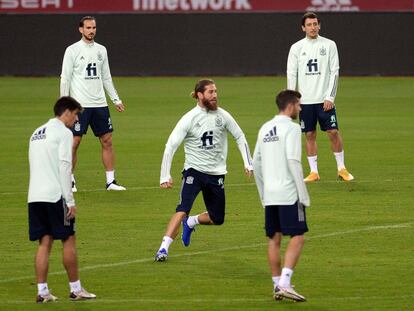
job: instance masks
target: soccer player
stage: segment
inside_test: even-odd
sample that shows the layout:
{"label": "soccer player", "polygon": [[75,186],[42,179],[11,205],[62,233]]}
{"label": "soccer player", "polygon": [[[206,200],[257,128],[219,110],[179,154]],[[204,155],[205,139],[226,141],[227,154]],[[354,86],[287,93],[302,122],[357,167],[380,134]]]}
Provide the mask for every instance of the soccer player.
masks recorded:
{"label": "soccer player", "polygon": [[[229,113],[223,109],[218,107],[217,90],[214,81],[206,79],[196,83],[192,97],[197,100],[197,105],[181,118],[170,135],[165,148],[161,167],[160,188],[172,188],[173,180],[170,174],[170,170],[174,153],[184,140],[185,159],[180,198],[177,208],[170,221],[159,249],[155,257],[155,261],[163,261],[167,259],[169,246],[177,235],[182,222],[183,227],[182,242],[187,247],[190,243],[190,237],[196,225],[223,225],[225,214],[225,202],[224,181],[226,172],[227,144],[227,135],[229,131],[236,141],[243,160],[246,175],[250,177],[252,173],[251,157],[245,136],[240,127]],[[207,211],[198,215],[188,217],[192,207],[193,203],[201,190]]]}
{"label": "soccer player", "polygon": [[[306,301],[305,297],[296,292],[291,285],[291,278],[295,267],[299,259],[304,243],[304,233],[308,231],[304,206],[310,206],[310,199],[304,182],[301,161],[301,131],[299,125],[291,120],[296,119],[301,109],[299,100],[302,94],[292,90],[285,90],[277,94],[276,101],[280,113],[262,126],[258,135],[253,158],[253,165],[257,187],[262,204],[265,209],[265,229],[268,240],[268,260],[272,275],[272,279],[274,286],[274,299],[279,300],[285,298],[297,301]],[[284,258],[284,266],[281,271],[281,263],[280,248],[282,236],[289,235],[290,239]]]}
{"label": "soccer player", "polygon": [[35,259],[35,268],[38,290],[36,302],[41,303],[57,301],[57,297],[53,296],[48,289],[47,278],[50,254],[54,240],[62,240],[63,248],[63,263],[69,279],[70,293],[69,299],[74,300],[94,299],[96,295],[87,292],[81,285],[79,277],[76,249],[75,229],[74,227],[76,211],[77,210],[71,187],[72,148],[73,136],[70,129],[78,118],[78,114],[82,109],[81,105],[71,97],[61,97],[54,106],[55,117],[36,129],[30,138],[29,147],[30,179],[28,195],[29,229],[29,236],[31,241],[39,241],[38,247]]}
{"label": "soccer player", "polygon": [[337,170],[338,177],[345,181],[352,181],[354,178],[347,170],[344,163],[344,157],[343,142],[339,130],[334,102],[337,91],[339,72],[339,62],[337,48],[335,42],[319,35],[320,25],[320,21],[315,13],[307,12],[302,16],[302,30],[306,33],[306,37],[292,45],[288,56],[287,67],[287,88],[293,90],[297,89],[302,94],[300,120],[302,130],[305,134],[306,140],[306,148],[307,156],[310,168],[310,174],[305,178],[305,182],[313,182],[320,179],[317,163],[316,125],[318,121],[321,130],[326,131],[331,143],[331,148],[334,154],[337,164]]}
{"label": "soccer player", "polygon": [[[89,124],[95,136],[99,138],[102,148],[102,159],[106,173],[106,190],[126,190],[126,188],[116,183],[115,176],[115,159],[112,141],[112,136],[113,128],[109,110],[105,95],[104,88],[114,104],[117,112],[123,112],[125,108],[114,87],[110,71],[107,52],[106,48],[94,41],[96,33],[96,21],[94,17],[86,16],[81,19],[79,26],[79,31],[82,35],[81,40],[71,45],[66,49],[63,60],[60,87],[60,95],[65,97],[69,95],[77,100],[85,110],[79,115],[79,120],[72,129],[74,137],[73,154],[73,172],[77,162],[77,152],[83,135],[87,133]],[[77,190],[75,179],[72,173],[72,188],[75,193]]]}

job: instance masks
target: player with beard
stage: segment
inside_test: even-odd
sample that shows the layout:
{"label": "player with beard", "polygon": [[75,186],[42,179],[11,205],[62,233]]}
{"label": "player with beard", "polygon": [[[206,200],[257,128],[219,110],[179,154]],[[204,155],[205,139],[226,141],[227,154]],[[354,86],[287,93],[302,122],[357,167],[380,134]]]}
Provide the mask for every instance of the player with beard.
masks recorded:
{"label": "player with beard", "polygon": [[[225,214],[225,202],[224,181],[226,172],[227,144],[227,135],[229,131],[236,141],[244,163],[244,169],[247,176],[252,176],[252,163],[249,148],[244,133],[231,115],[217,105],[217,91],[214,80],[205,79],[197,82],[191,96],[197,100],[197,105],[181,118],[170,135],[165,148],[161,167],[160,188],[172,188],[173,182],[170,171],[174,153],[184,140],[185,159],[179,203],[176,209],[176,213],[172,216],[159,249],[155,257],[155,261],[163,261],[167,259],[169,247],[178,233],[182,222],[183,227],[182,242],[187,247],[190,243],[190,237],[196,225],[223,225]],[[189,216],[193,203],[201,190],[207,211],[196,216]]]}
{"label": "player with beard", "polygon": [[[296,301],[306,301],[305,297],[297,293],[291,286],[291,278],[295,267],[299,259],[304,243],[304,233],[308,231],[306,220],[305,207],[310,205],[310,199],[303,178],[303,173],[301,163],[301,130],[299,125],[291,120],[296,119],[301,109],[300,101],[301,95],[298,91],[284,90],[277,95],[276,102],[280,113],[263,125],[259,132],[253,158],[253,163],[256,182],[261,202],[265,210],[265,229],[268,240],[268,260],[272,275],[272,279],[274,286],[274,299],[279,300],[286,298]],[[290,235],[290,240],[285,252],[283,269],[281,269],[281,260],[280,251],[282,236]]]}
{"label": "player with beard", "polygon": [[[79,114],[79,120],[72,129],[74,137],[73,141],[72,172],[75,170],[77,159],[77,151],[81,142],[82,136],[87,133],[88,126],[90,126],[95,136],[98,137],[102,148],[102,160],[104,165],[106,177],[106,190],[117,191],[127,190],[126,188],[118,184],[115,180],[115,154],[112,142],[112,137],[113,127],[107,102],[104,89],[106,91],[118,112],[123,112],[125,108],[114,87],[110,71],[106,47],[94,41],[96,34],[96,19],[91,16],[84,16],[79,23],[79,31],[82,36],[81,40],[71,45],[66,49],[63,60],[60,87],[60,96],[70,96],[76,99],[83,107],[83,112]],[[77,189],[74,177],[72,173],[72,191],[76,193]]]}

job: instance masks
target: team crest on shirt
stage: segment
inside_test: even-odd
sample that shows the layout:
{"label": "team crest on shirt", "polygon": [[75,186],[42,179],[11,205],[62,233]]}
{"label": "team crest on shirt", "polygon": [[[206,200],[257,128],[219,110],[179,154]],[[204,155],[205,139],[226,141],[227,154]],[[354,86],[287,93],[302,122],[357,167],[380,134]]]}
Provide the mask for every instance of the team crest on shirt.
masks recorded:
{"label": "team crest on shirt", "polygon": [[81,127],[79,122],[76,122],[74,126],[74,130],[78,132],[80,131]]}
{"label": "team crest on shirt", "polygon": [[223,121],[221,117],[219,116],[218,115],[215,119],[215,123],[216,127],[221,127],[223,125]]}
{"label": "team crest on shirt", "polygon": [[99,52],[98,51],[97,56],[98,61],[102,61],[103,59],[103,57],[101,53]]}
{"label": "team crest on shirt", "polygon": [[320,54],[321,56],[325,56],[326,54],[326,49],[323,45],[320,49]]}

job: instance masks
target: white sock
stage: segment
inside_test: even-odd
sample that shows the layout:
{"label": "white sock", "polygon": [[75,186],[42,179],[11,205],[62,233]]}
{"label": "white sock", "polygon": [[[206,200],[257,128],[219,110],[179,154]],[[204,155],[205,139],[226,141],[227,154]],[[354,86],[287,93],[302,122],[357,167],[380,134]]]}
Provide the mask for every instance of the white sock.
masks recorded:
{"label": "white sock", "polygon": [[106,171],[106,180],[107,184],[109,184],[113,182],[115,178],[114,175],[115,177],[115,171],[113,170],[111,171]]}
{"label": "white sock", "polygon": [[279,285],[282,287],[289,287],[291,284],[291,278],[293,274],[294,271],[291,269],[284,267],[282,270],[281,276],[280,278]]}
{"label": "white sock", "polygon": [[164,236],[161,244],[159,250],[160,248],[160,250],[164,248],[167,251],[167,253],[170,245],[173,241],[173,239],[167,236]]}
{"label": "white sock", "polygon": [[82,289],[81,285],[80,280],[78,280],[74,282],[69,282],[70,290],[72,292],[78,292],[82,290]]}
{"label": "white sock", "polygon": [[342,152],[334,152],[334,154],[337,164],[338,171],[345,168],[344,161],[344,151],[340,151]]}
{"label": "white sock", "polygon": [[47,283],[37,283],[38,291],[38,295],[45,295],[49,294],[49,291]]}
{"label": "white sock", "polygon": [[307,157],[310,168],[310,171],[313,172],[318,173],[317,160],[317,155],[313,156],[309,156]]}
{"label": "white sock", "polygon": [[200,215],[195,215],[197,216],[189,216],[187,222],[187,223],[190,228],[194,228],[195,226],[199,224],[198,216]]}
{"label": "white sock", "polygon": [[76,183],[74,175],[75,174],[71,174],[71,181],[74,183]]}
{"label": "white sock", "polygon": [[273,282],[274,288],[279,285],[280,280],[280,276],[272,276],[272,280]]}

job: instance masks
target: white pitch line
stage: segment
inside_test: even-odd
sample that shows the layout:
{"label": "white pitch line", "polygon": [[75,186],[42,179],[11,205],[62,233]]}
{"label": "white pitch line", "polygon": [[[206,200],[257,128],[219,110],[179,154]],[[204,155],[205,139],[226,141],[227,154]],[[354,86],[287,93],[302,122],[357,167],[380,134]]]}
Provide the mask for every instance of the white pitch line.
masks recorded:
{"label": "white pitch line", "polygon": [[[317,181],[318,184],[333,184],[331,183],[338,184],[344,183],[350,185],[362,183],[367,183],[390,182],[395,182],[396,180],[387,179],[389,180],[360,180],[348,182],[344,182],[340,180],[327,180]],[[155,190],[161,188],[158,186],[137,186],[133,187],[127,187],[127,190]],[[225,184],[226,187],[236,187],[251,186],[255,186],[255,183],[241,183]],[[0,196],[5,195],[3,196],[12,195],[18,195],[27,194],[27,191],[17,191],[15,192],[0,192]],[[103,188],[97,189],[86,189],[78,190],[79,193],[88,192],[104,192],[107,190]],[[398,182],[411,182],[414,180],[403,180],[399,179]]]}
{"label": "white pitch line", "polygon": [[[313,236],[307,237],[306,240],[312,240],[316,239],[362,232],[380,230],[385,229],[389,229],[406,228],[411,226],[414,222],[403,223],[390,225],[385,225],[369,226],[364,228],[321,234]],[[173,255],[169,255],[169,258],[174,258],[206,254],[213,253],[225,252],[229,251],[253,248],[267,245],[267,243],[258,243],[256,244],[245,245],[219,249],[202,251]],[[152,258],[144,258],[127,261],[124,261],[115,263],[101,264],[84,267],[79,269],[79,271],[86,271],[99,269],[104,268],[110,268],[128,265],[133,264],[149,262],[153,262],[155,258],[151,257]],[[25,280],[34,278],[32,276],[21,276],[23,277],[18,277],[0,280],[0,284],[15,281]],[[66,274],[66,271],[62,271],[52,272],[48,275],[59,275]]]}

